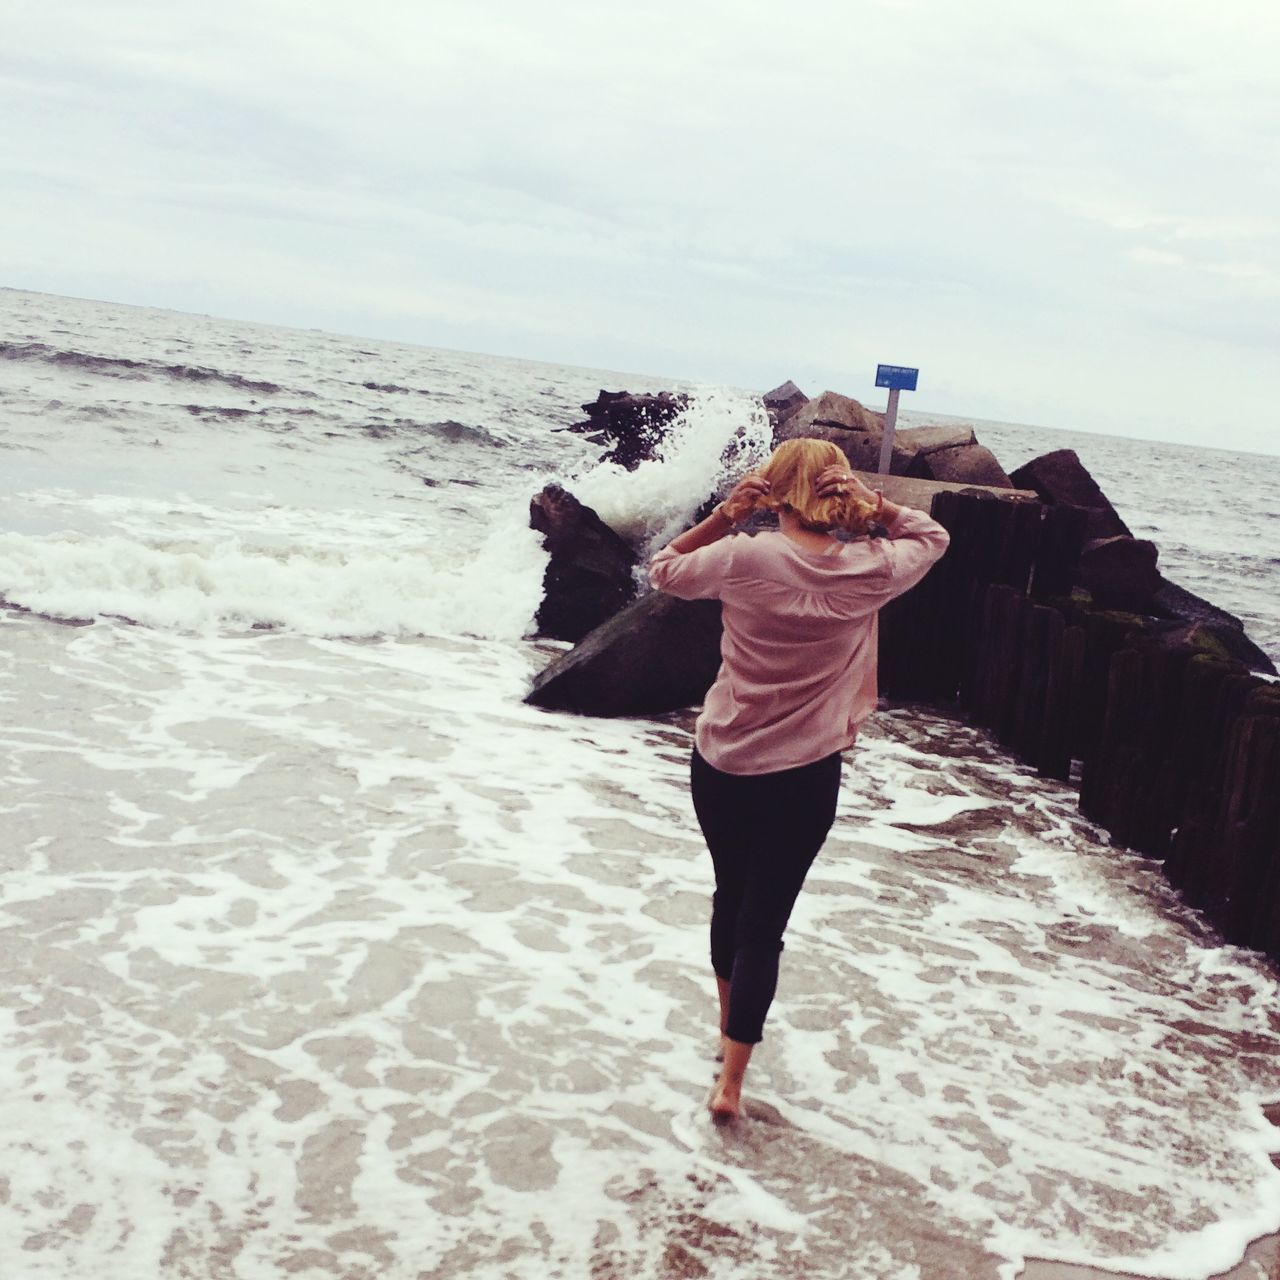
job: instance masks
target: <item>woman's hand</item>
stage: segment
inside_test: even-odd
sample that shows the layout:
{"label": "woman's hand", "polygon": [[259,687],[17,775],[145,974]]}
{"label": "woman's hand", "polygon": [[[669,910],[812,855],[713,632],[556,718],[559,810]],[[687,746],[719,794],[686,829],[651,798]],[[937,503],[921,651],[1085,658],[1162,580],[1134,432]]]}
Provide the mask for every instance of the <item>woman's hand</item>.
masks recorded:
{"label": "woman's hand", "polygon": [[822,470],[815,482],[815,490],[820,498],[831,498],[850,495],[872,506],[879,505],[880,495],[865,484],[846,465],[834,464]]}
{"label": "woman's hand", "polygon": [[770,489],[769,482],[755,472],[749,473],[740,480],[720,505],[720,509],[726,518],[735,524],[743,520],[753,512]]}

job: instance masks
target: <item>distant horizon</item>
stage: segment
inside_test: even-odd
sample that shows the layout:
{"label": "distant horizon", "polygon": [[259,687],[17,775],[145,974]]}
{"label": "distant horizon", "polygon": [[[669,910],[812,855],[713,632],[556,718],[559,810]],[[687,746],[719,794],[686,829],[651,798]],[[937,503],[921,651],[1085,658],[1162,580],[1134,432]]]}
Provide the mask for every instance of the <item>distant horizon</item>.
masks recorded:
{"label": "distant horizon", "polygon": [[[1,284],[0,291],[62,299],[105,306],[166,313],[227,323],[323,334],[330,337],[403,346],[601,374],[637,379],[646,384],[677,388],[718,387],[761,396],[773,388],[796,379],[790,373],[759,388],[707,378],[661,374],[512,353],[453,346],[406,337],[283,322],[278,320],[189,310],[170,305],[118,300]],[[1280,439],[1275,452],[1195,443],[1182,440],[1075,426],[1071,427],[914,406],[907,397],[900,402],[899,419],[902,426],[925,425],[905,420],[917,418],[940,419],[977,426],[986,425],[1065,435],[1078,435],[1164,445],[1216,453],[1273,459],[1280,456]],[[884,413],[885,405],[830,386],[818,387],[814,388],[799,387],[811,400],[829,389],[845,395],[877,413]],[[633,390],[626,386],[607,390]]]}
{"label": "distant horizon", "polygon": [[14,13],[0,82],[8,197],[0,207],[0,278],[27,289],[472,352],[607,370],[662,370],[664,379],[751,388],[787,376],[805,389],[836,387],[873,404],[877,363],[920,368],[918,401],[938,413],[1149,441],[1196,442],[1273,457],[1280,448],[1280,231],[1271,124],[1280,112],[1280,9],[1265,0],[1206,7],[1191,0],[1116,0],[1087,9],[981,0],[959,9],[940,0],[809,0],[795,7],[653,0],[641,10],[603,10],[579,0],[493,6],[386,4],[377,18],[330,0],[293,10],[235,0],[205,8],[70,0]]}

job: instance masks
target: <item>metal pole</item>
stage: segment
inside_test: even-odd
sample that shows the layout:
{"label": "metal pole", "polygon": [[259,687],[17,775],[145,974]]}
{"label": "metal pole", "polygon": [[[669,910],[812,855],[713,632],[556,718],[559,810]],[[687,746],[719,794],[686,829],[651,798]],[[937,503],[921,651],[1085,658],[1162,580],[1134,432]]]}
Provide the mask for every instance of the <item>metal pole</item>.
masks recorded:
{"label": "metal pole", "polygon": [[878,475],[889,475],[900,392],[899,387],[890,388],[885,416],[884,432],[878,468]]}

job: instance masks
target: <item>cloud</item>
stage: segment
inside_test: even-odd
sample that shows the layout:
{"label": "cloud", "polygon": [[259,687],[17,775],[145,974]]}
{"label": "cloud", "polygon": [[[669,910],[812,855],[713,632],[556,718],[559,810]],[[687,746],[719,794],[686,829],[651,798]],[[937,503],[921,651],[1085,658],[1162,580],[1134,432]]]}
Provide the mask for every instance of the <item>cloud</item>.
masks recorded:
{"label": "cloud", "polygon": [[[1280,178],[1262,158],[1276,152],[1280,14],[1256,0],[1209,9],[1185,0],[1084,0],[1070,7],[981,0],[960,9],[939,0],[649,1],[613,9],[574,0],[394,3],[358,9],[324,0],[185,6],[67,1],[20,9],[0,61],[0,101],[10,122],[0,148],[15,197],[0,213],[0,270],[7,282],[351,330],[577,362],[770,385],[795,369],[866,395],[876,359],[918,363],[947,399],[928,408],[1114,429],[1161,396],[1166,432],[1201,395],[1188,343],[1226,352],[1259,412],[1280,396],[1280,374],[1252,367],[1259,341],[1276,333]],[[1018,373],[995,387],[988,371],[1011,353]]]}

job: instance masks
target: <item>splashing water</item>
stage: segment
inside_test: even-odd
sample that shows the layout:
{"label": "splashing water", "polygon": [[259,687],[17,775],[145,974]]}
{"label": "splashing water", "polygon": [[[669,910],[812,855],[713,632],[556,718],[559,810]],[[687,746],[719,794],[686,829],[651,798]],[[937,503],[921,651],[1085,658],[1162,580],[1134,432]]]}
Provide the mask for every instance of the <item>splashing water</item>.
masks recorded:
{"label": "splashing water", "polygon": [[572,478],[568,484],[578,498],[593,508],[615,531],[646,553],[662,545],[678,534],[705,500],[769,455],[771,429],[760,401],[744,392],[717,389],[700,391],[681,415],[674,419],[656,455],[630,472],[614,463],[602,463]]}

